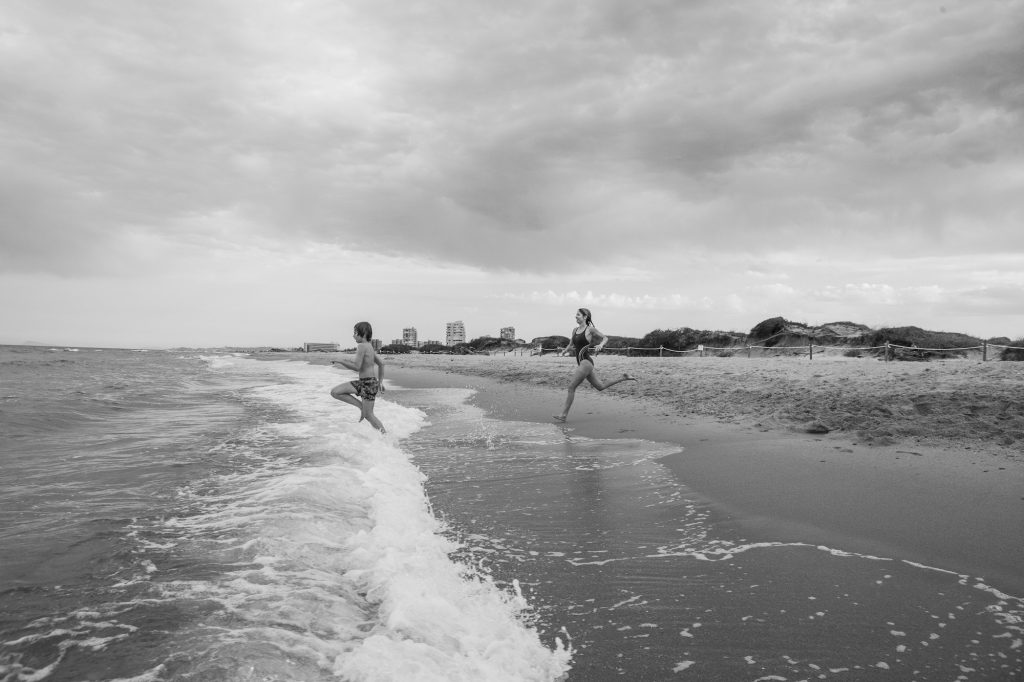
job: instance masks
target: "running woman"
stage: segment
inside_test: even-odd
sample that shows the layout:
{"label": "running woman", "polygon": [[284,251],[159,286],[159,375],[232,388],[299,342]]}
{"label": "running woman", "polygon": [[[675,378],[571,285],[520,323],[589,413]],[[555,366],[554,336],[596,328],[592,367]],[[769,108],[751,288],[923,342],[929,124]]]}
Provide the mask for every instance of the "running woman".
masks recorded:
{"label": "running woman", "polygon": [[[574,400],[576,388],[585,380],[598,390],[602,391],[624,381],[637,381],[637,379],[624,372],[620,378],[604,383],[596,376],[593,356],[602,350],[608,339],[593,325],[591,310],[584,308],[579,308],[575,316],[576,326],[572,331],[569,344],[558,355],[564,356],[570,349],[574,349],[578,365],[568,388],[568,394],[561,414],[552,416],[555,421],[565,423]],[[593,346],[595,338],[599,341]]]}

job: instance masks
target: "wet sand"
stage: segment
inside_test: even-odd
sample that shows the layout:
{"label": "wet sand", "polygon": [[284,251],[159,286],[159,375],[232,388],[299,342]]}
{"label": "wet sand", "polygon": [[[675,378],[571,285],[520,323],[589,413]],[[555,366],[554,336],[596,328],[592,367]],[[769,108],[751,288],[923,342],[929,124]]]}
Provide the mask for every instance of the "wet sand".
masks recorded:
{"label": "wet sand", "polygon": [[[863,445],[917,444],[996,454],[1019,463],[1024,462],[1024,362],[949,360],[926,362],[890,362],[817,353],[812,361],[802,358],[633,358],[611,355],[598,356],[597,372],[605,381],[628,371],[642,378],[642,382],[616,385],[611,391],[641,403],[647,412],[709,418],[715,421],[762,427],[772,431],[804,432],[813,423]],[[488,356],[388,356],[394,367],[441,369],[466,375],[489,377],[502,382],[563,388],[576,364],[571,357],[506,355]]]}
{"label": "wet sand", "polygon": [[[537,616],[543,642],[568,637],[574,646],[570,680],[758,679],[1013,679],[1023,668],[1020,653],[1022,601],[1011,597],[1016,557],[1000,563],[1013,529],[997,513],[989,519],[971,509],[987,491],[957,492],[954,506],[908,515],[904,506],[930,504],[941,495],[931,480],[916,483],[897,468],[846,462],[858,449],[837,452],[827,438],[647,414],[639,405],[610,394],[585,393],[574,425],[555,425],[546,416],[563,398],[560,390],[434,370],[388,367],[395,384],[412,389],[385,394],[389,400],[416,406],[417,394],[468,396],[474,410],[436,411],[436,397],[422,402],[431,424],[405,443],[424,475],[431,503],[461,546],[456,559],[483,567],[502,585],[517,581]],[[965,515],[983,532],[947,527]]]}
{"label": "wet sand", "polygon": [[[587,385],[580,388],[566,430],[592,438],[638,438],[681,445],[681,452],[662,460],[685,484],[742,528],[747,537],[823,544],[858,552],[892,556],[980,578],[1014,595],[1024,595],[1024,456],[1018,447],[1024,367],[1016,363],[977,363],[954,361],[897,365],[869,360],[780,360],[725,358],[678,360],[600,357],[599,368],[606,379],[627,370],[643,378],[641,384],[623,383],[601,394]],[[568,358],[407,356],[388,358],[388,376],[403,383],[461,386],[478,390],[474,402],[498,418],[545,422],[561,409],[566,381],[575,364]],[[809,421],[849,424],[826,434],[807,434],[802,427]],[[933,405],[931,410],[912,419],[905,405]],[[869,400],[889,410],[860,411]]]}
{"label": "wet sand", "polygon": [[[658,375],[640,385],[622,384],[604,393],[581,387],[568,425],[553,424],[573,364],[556,359],[388,357],[386,378],[404,389],[385,393],[384,399],[434,411],[444,396],[467,396],[474,411],[428,412],[429,425],[405,444],[425,475],[431,503],[461,547],[457,559],[482,566],[503,586],[516,580],[535,612],[545,644],[569,636],[575,649],[570,680],[659,679],[929,679],[1011,679],[1022,671],[1021,640],[1024,491],[1020,458],[1010,447],[964,447],[955,441],[896,439],[887,444],[864,444],[855,432],[808,433],[784,420],[766,421],[739,409],[711,414],[685,409],[679,391],[657,398],[642,395],[645,384],[666,381]],[[745,394],[768,372],[786,373],[794,384],[805,367],[757,366],[749,383],[742,374],[744,364],[721,359],[689,371],[711,371],[704,392],[729,390],[729,383],[747,382]],[[643,377],[680,369],[643,360],[628,369]],[[866,371],[867,380],[847,379],[863,393],[875,381]],[[298,356],[294,358],[326,364],[333,356]],[[603,369],[628,359],[598,358]],[[780,390],[779,410],[791,409]],[[982,368],[988,377],[1006,369]],[[628,458],[650,452],[634,465]],[[825,362],[813,374],[828,374]]]}

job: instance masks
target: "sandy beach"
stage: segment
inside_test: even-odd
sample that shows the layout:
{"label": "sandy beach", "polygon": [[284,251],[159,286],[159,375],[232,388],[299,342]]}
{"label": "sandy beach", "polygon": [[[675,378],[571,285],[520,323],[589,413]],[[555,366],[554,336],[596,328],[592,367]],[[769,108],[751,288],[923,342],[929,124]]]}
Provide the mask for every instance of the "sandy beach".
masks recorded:
{"label": "sandy beach", "polygon": [[[993,454],[1019,464],[1024,462],[1024,363],[993,361],[950,360],[927,362],[886,362],[865,358],[852,358],[818,355],[813,361],[801,358],[631,358],[604,354],[598,359],[597,372],[606,380],[627,371],[643,380],[614,387],[611,391],[641,405],[649,413],[710,418],[718,422],[761,427],[772,431],[805,432],[815,424],[856,443],[877,446],[913,444]],[[390,356],[388,362],[397,368],[428,368],[528,385],[563,388],[575,364],[571,357],[508,355],[488,356],[441,356],[419,355]],[[578,393],[583,408],[592,389],[585,384]]]}
{"label": "sandy beach", "polygon": [[[1003,362],[944,361],[927,363],[887,363],[866,359],[629,358],[606,356],[597,359],[602,377],[628,372],[642,378],[599,393],[587,384],[578,390],[567,431],[595,438],[639,438],[679,444],[683,452],[663,460],[685,483],[739,523],[748,535],[843,546],[851,550],[892,555],[990,579],[1013,594],[1024,594],[1024,391],[1024,364]],[[478,391],[474,402],[499,418],[546,422],[559,410],[574,362],[571,358],[516,356],[406,356],[388,357],[389,376],[402,382],[468,387]],[[825,425],[829,433],[808,433],[812,424]]]}
{"label": "sandy beach", "polygon": [[[706,358],[676,359],[598,357],[598,367],[605,377],[627,371],[643,379],[600,392],[581,386],[567,425],[553,424],[575,364],[570,357],[476,356],[386,356],[387,402],[425,410],[428,426],[402,443],[423,475],[432,506],[460,547],[456,559],[484,566],[500,585],[521,584],[548,645],[569,635],[574,651],[570,679],[802,679],[871,674],[873,679],[946,679],[953,671],[976,670],[976,679],[1020,674],[1021,597],[1024,593],[1024,464],[1019,447],[1021,370],[1011,363],[943,362],[886,365],[875,360]],[[264,358],[328,364],[337,354],[264,354]],[[339,419],[356,419],[344,409]]]}

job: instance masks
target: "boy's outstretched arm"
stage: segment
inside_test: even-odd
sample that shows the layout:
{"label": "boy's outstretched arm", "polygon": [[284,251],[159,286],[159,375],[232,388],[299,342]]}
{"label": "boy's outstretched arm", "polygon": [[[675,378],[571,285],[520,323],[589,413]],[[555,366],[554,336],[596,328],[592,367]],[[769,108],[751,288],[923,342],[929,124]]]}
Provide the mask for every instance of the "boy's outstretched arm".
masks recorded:
{"label": "boy's outstretched arm", "polygon": [[332,364],[339,364],[348,369],[358,373],[360,370],[362,358],[366,351],[365,349],[361,347],[357,347],[355,356],[353,360],[344,359],[338,360],[332,360]]}

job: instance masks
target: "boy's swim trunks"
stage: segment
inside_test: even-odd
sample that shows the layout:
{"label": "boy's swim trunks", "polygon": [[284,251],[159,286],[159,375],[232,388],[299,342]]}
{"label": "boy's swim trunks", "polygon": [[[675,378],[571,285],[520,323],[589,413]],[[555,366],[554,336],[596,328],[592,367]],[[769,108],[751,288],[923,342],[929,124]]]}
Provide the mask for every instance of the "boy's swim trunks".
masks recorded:
{"label": "boy's swim trunks", "polygon": [[362,399],[374,401],[379,390],[379,383],[377,378],[371,377],[366,377],[351,381],[351,385],[354,387],[356,395]]}

